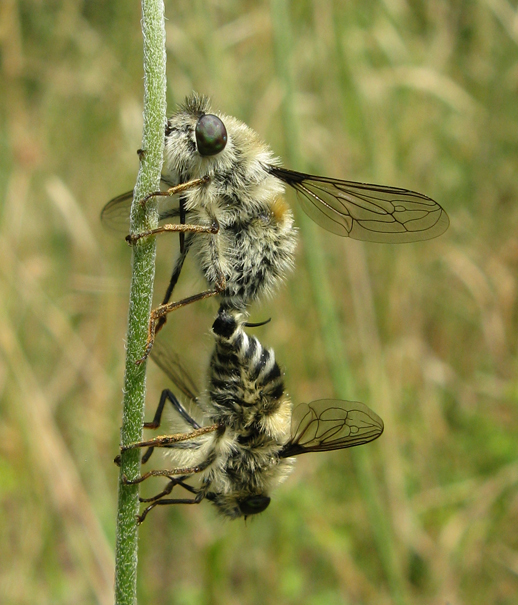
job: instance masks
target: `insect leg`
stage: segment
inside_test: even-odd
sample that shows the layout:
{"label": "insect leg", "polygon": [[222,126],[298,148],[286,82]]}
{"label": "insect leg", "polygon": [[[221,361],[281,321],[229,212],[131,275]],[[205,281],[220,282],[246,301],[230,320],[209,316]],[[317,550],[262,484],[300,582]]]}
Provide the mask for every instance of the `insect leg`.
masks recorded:
{"label": "insect leg", "polygon": [[176,480],[177,484],[182,486],[185,489],[191,493],[195,494],[199,494],[199,490],[193,487],[186,483],[184,483],[184,479],[185,478],[181,477],[180,478]]}
{"label": "insect leg", "polygon": [[196,495],[199,494],[199,490],[183,482],[186,477],[175,478],[171,477],[169,482],[163,490],[154,496],[150,498],[145,498],[139,497],[139,502],[143,503],[154,502],[161,499],[165,496],[170,494],[173,489],[176,485],[179,485],[191,493]]}
{"label": "insect leg", "polygon": [[194,233],[205,233],[216,234],[219,230],[219,224],[215,223],[209,226],[188,224],[166,224],[156,228],[139,233],[127,235],[125,239],[130,245],[135,243],[141,238],[165,232]]}
{"label": "insect leg", "polygon": [[151,311],[148,329],[148,336],[145,350],[142,358],[136,361],[137,365],[143,363],[149,355],[153,346],[157,329],[157,325],[160,319],[165,317],[169,313],[174,311],[189,304],[203,300],[220,294],[225,287],[225,283],[221,284],[218,284],[214,289],[205,291],[200,293],[183,299],[177,302],[168,303],[160,306]]}
{"label": "insect leg", "polygon": [[[199,424],[191,417],[180,403],[174,394],[168,389],[164,389],[161,394],[160,400],[157,408],[155,414],[153,421],[144,423],[144,428],[153,429],[157,429],[160,425],[164,407],[167,401],[170,401],[173,407],[180,415],[185,420],[195,429],[201,428]],[[149,447],[145,454],[143,456],[141,462],[146,463],[152,455],[154,447]]]}
{"label": "insect leg", "polygon": [[[201,427],[188,433],[181,433],[173,435],[166,435],[157,437],[147,440],[132,443],[128,445],[120,447],[122,453],[128,450],[150,446],[155,447],[166,447],[172,444],[190,440],[208,433],[216,431],[222,428],[217,424]],[[175,475],[179,473],[171,473]]]}
{"label": "insect leg", "polygon": [[173,489],[177,485],[181,485],[182,478],[177,479],[172,477],[171,479],[164,489],[153,497],[149,498],[145,498],[139,497],[139,502],[143,503],[152,502],[160,499],[167,495],[169,495]]}
{"label": "insect leg", "polygon": [[[185,224],[186,222],[185,196],[180,196],[179,202],[180,224]],[[185,233],[180,231],[179,236],[179,244],[180,254],[184,254],[185,248]]]}
{"label": "insect leg", "polygon": [[[218,247],[215,243],[214,238],[209,238],[209,244],[212,260],[212,265],[217,275],[214,288],[183,299],[177,302],[168,302],[151,311],[150,317],[146,347],[143,356],[135,362],[139,364],[143,363],[148,356],[153,346],[156,333],[162,326],[166,322],[165,318],[167,314],[189,304],[215,296],[224,291],[226,287],[226,279],[220,266],[219,257],[219,251]],[[185,227],[185,231],[194,232],[190,227],[195,227],[198,229],[193,233],[200,232],[201,227],[189,225],[164,225],[164,227],[151,231],[156,232],[166,227],[170,227],[172,231],[181,231],[180,227]],[[175,270],[171,279],[170,286],[166,294],[167,299],[178,278],[183,262],[181,258],[177,264],[178,271]],[[219,224],[214,217],[211,229],[205,227],[206,231],[214,235],[219,232]]]}
{"label": "insect leg", "polygon": [[[183,468],[151,470],[146,473],[131,480],[125,475],[122,476],[122,483],[126,485],[132,485],[140,483],[151,477],[165,476],[170,479],[170,483],[172,483],[170,490],[171,491],[175,484],[180,484],[192,493],[196,493],[193,488],[183,483],[184,476],[200,473],[214,462],[215,456],[211,455],[197,466]],[[174,479],[174,475],[184,475],[178,479]]]}
{"label": "insect leg", "polygon": [[152,429],[156,429],[160,426],[161,418],[166,401],[170,401],[173,407],[180,415],[185,420],[195,429],[201,429],[200,425],[190,416],[172,392],[168,389],[163,389],[161,396],[153,421],[144,423],[144,428]]}
{"label": "insect leg", "polygon": [[162,505],[185,504],[197,504],[201,502],[204,497],[202,494],[198,494],[195,498],[191,499],[160,499],[153,502],[146,508],[142,511],[141,515],[137,516],[137,521],[140,525],[145,519],[147,515],[155,506]]}
{"label": "insect leg", "polygon": [[[190,233],[186,239],[184,247],[180,246],[180,254],[175,264],[170,280],[169,284],[162,302],[162,306],[169,302],[182,270],[187,255],[194,240],[194,234]],[[167,316],[163,315],[158,321],[156,325],[155,333],[159,332],[167,320]],[[180,237],[184,234],[180,231]]]}
{"label": "insect leg", "polygon": [[196,474],[204,470],[210,463],[206,461],[198,466],[172,469],[158,469],[149,471],[131,480],[125,475],[122,476],[122,483],[126,485],[134,485],[142,482],[151,477],[166,477],[170,478],[175,475],[189,475]]}
{"label": "insect leg", "polygon": [[209,181],[209,177],[207,176],[202,178],[196,179],[174,186],[170,187],[167,191],[162,191],[154,192],[149,194],[140,201],[140,203],[143,207],[152,197],[170,197],[202,184],[203,184]]}
{"label": "insect leg", "polygon": [[164,496],[170,494],[173,489],[176,485],[179,485],[191,493],[195,494],[195,495],[199,493],[199,490],[183,482],[186,477],[172,478],[171,476],[170,481],[162,491],[153,497],[149,498],[145,498],[139,497],[139,500],[141,503],[152,502],[162,498]]}
{"label": "insect leg", "polygon": [[[143,356],[134,363],[139,364],[143,363],[149,355],[153,346],[156,334],[160,320],[163,320],[160,326],[165,322],[165,316],[170,313],[189,304],[203,300],[217,295],[224,291],[226,286],[226,278],[220,270],[218,272],[218,279],[213,289],[204,291],[198,294],[187,297],[179,301],[160,305],[151,311],[148,329],[148,334],[146,346]],[[217,270],[220,268],[216,266]]]}
{"label": "insect leg", "polygon": [[[147,231],[137,234],[130,234],[125,238],[131,245],[143,237],[167,231],[179,231],[181,234],[187,232],[214,232],[210,228],[194,225],[185,225],[185,209],[183,201],[180,199],[180,225],[165,225],[156,229]],[[151,193],[140,201],[142,207],[153,197],[170,197],[207,182],[210,178],[204,177],[197,179],[171,187],[165,192],[160,191]],[[180,234],[181,246],[183,252],[183,236]]]}

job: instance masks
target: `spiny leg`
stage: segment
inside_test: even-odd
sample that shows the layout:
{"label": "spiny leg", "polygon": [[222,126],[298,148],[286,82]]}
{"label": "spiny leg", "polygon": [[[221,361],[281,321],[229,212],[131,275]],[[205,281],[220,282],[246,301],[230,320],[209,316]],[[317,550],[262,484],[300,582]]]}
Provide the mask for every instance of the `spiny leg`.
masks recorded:
{"label": "spiny leg", "polygon": [[148,336],[144,355],[135,363],[140,364],[146,360],[153,346],[157,329],[157,325],[161,318],[172,312],[189,304],[203,300],[218,295],[225,290],[226,282],[224,275],[220,274],[219,278],[214,288],[186,298],[176,302],[169,303],[162,305],[151,311],[148,329]]}
{"label": "spiny leg", "polygon": [[164,407],[166,402],[170,401],[173,407],[180,415],[185,420],[195,429],[201,429],[200,425],[190,416],[172,392],[168,389],[163,389],[160,399],[153,421],[144,423],[144,428],[155,429],[159,428]]}
{"label": "spiny leg", "polygon": [[139,501],[142,503],[153,502],[160,499],[166,495],[169,495],[175,486],[179,485],[191,493],[196,495],[200,491],[193,487],[188,484],[184,483],[186,477],[182,477],[176,478],[171,477],[170,481],[162,491],[153,497],[149,498],[145,498],[139,497]]}
{"label": "spiny leg", "polygon": [[[126,238],[128,243],[132,244],[144,237],[165,231],[176,231],[180,233],[181,252],[184,248],[183,234],[187,232],[213,232],[214,226],[209,227],[197,225],[185,225],[185,218],[186,214],[185,203],[181,197],[178,211],[180,218],[180,225],[165,225],[157,229],[149,230],[135,234],[129,234]],[[171,197],[200,185],[207,183],[211,179],[207,176],[202,178],[196,179],[171,187],[166,191],[161,191],[150,193],[139,202],[143,208],[151,198],[160,197]]]}
{"label": "spiny leg", "polygon": [[[179,212],[180,224],[186,224],[185,196],[180,196],[179,201]],[[185,250],[185,233],[180,231],[179,238],[179,246],[180,254],[184,254]]]}
{"label": "spiny leg", "polygon": [[169,482],[163,490],[154,496],[150,498],[145,498],[139,497],[139,502],[146,503],[153,502],[162,498],[165,496],[170,494],[173,489],[176,485],[182,485],[182,481],[185,477],[181,477],[177,479],[172,477]]}
{"label": "spiny leg", "polygon": [[[169,303],[174,289],[177,283],[187,255],[194,240],[194,234],[189,234],[185,241],[185,244],[182,249],[182,241],[180,241],[180,254],[176,261],[170,280],[169,284],[161,304],[164,305]],[[160,331],[167,320],[167,315],[163,315],[157,322],[155,333]],[[185,234],[180,232],[180,238]]]}
{"label": "spiny leg", "polygon": [[142,357],[134,362],[138,365],[142,364],[148,358],[154,343],[157,332],[161,329],[166,321],[167,314],[190,304],[219,295],[225,290],[226,284],[225,278],[221,273],[221,278],[216,283],[214,288],[180,300],[180,301],[160,305],[151,311],[148,327],[148,334],[145,349]]}
{"label": "spiny leg", "polygon": [[[137,518],[138,523],[141,524],[145,519],[147,515],[155,506],[160,505],[183,504],[195,504],[201,502],[203,495],[198,490],[183,482],[186,477],[181,477],[179,478],[172,478],[165,488],[158,494],[151,498],[138,498],[141,503],[151,502],[151,504],[143,510],[141,514]],[[176,485],[179,485],[191,493],[196,495],[194,499],[165,499],[164,496],[169,495]]]}
{"label": "spiny leg", "polygon": [[[135,362],[139,364],[143,363],[148,357],[153,345],[157,331],[159,331],[165,322],[167,314],[194,302],[197,302],[217,295],[224,291],[226,286],[226,280],[224,274],[215,263],[215,268],[218,275],[214,288],[186,298],[176,302],[163,304],[151,311],[146,346],[143,356]],[[161,227],[138,234],[133,235],[129,234],[126,238],[128,242],[133,243],[142,237],[168,231],[177,232],[187,232],[192,234],[199,233],[208,233],[214,235],[219,232],[219,224],[215,219],[210,227],[195,225],[168,224]],[[174,270],[171,278],[170,285],[166,293],[166,299],[169,299],[180,273],[188,248],[181,257]]]}
{"label": "spiny leg", "polygon": [[[195,429],[201,428],[199,424],[191,417],[180,403],[174,394],[168,389],[164,389],[161,394],[160,400],[155,413],[153,421],[144,423],[144,428],[151,429],[156,429],[160,426],[162,414],[167,401],[170,401],[172,406],[180,415],[185,420]],[[143,456],[141,461],[143,464],[147,462],[153,453],[154,447],[149,447],[145,454]]]}
{"label": "spiny leg", "polygon": [[[125,238],[128,243],[133,244],[141,238],[160,233],[170,231],[182,233],[217,233],[220,227],[215,222],[211,226],[191,225],[185,224],[185,208],[181,202],[180,213],[181,224],[167,224],[157,228],[134,234],[130,234]],[[155,192],[148,195],[140,201],[142,207],[153,197],[170,197],[207,182],[209,181],[209,177],[205,177],[197,179],[171,187],[166,192]]]}
{"label": "spiny leg", "polygon": [[[214,234],[218,232],[219,226],[216,221],[210,226],[190,225],[186,223],[185,196],[180,196],[178,213],[180,220],[180,225],[167,224],[154,230],[150,230],[137,234],[130,234],[126,238],[129,244],[133,244],[140,239],[147,236],[170,231],[179,233],[180,243],[180,257],[173,271],[167,291],[162,304],[169,302],[173,289],[177,282],[187,254],[192,243],[192,235],[195,233],[209,233]],[[211,179],[208,176],[190,181],[171,187],[166,192],[155,192],[148,195],[139,203],[143,206],[146,204],[148,200],[154,197],[169,197],[183,192],[194,187],[208,182]],[[166,315],[159,320],[156,330],[157,333],[162,328],[166,321]],[[191,235],[185,243],[185,233],[190,233]]]}
{"label": "spiny leg", "polygon": [[[217,278],[214,288],[183,299],[177,302],[170,303],[169,300],[182,268],[188,250],[181,237],[180,257],[173,272],[163,303],[151,312],[146,347],[143,357],[136,361],[137,364],[143,363],[150,353],[156,334],[162,327],[166,321],[167,314],[188,304],[218,295],[226,288],[226,279],[217,262],[213,262],[217,274]],[[165,232],[177,232],[181,234],[188,233],[192,235],[199,233],[215,235],[219,232],[219,222],[214,218],[211,226],[185,224],[185,207],[181,198],[180,203],[180,224],[167,224],[141,233],[127,235],[126,240],[132,245],[141,238]],[[152,196],[167,196],[174,195],[193,187],[208,182],[209,176],[169,188],[168,192],[157,192],[149,195],[140,202],[144,205]],[[212,247],[212,255],[216,255],[214,243]]]}
{"label": "spiny leg", "polygon": [[122,483],[125,485],[133,485],[138,484],[152,477],[165,477],[170,478],[176,475],[189,475],[196,474],[204,470],[209,465],[204,463],[197,466],[171,469],[158,469],[149,471],[139,476],[134,479],[130,479],[125,475],[122,476]]}
{"label": "spiny leg", "polygon": [[[225,289],[225,279],[222,274],[213,290],[208,290],[173,303],[168,303],[170,297],[179,277],[187,253],[190,246],[190,243],[181,255],[175,266],[165,298],[166,304],[162,303],[162,305],[151,311],[148,329],[148,335],[144,355],[136,361],[137,365],[143,363],[148,357],[153,345],[156,333],[161,329],[166,322],[166,318],[167,314],[190,303],[205,299],[217,295]],[[206,226],[183,224],[167,224],[160,227],[137,234],[131,234],[125,237],[129,244],[133,244],[141,238],[165,232],[170,232],[189,233],[193,235],[197,233],[206,233],[214,235],[219,232],[219,225],[215,220],[210,227]]]}
{"label": "spiny leg", "polygon": [[217,234],[219,230],[219,226],[217,222],[214,221],[210,226],[189,224],[166,224],[156,228],[144,231],[140,233],[132,234],[127,235],[125,239],[131,245],[135,243],[142,238],[161,233],[168,232],[191,233],[202,233]]}
{"label": "spiny leg", "polygon": [[[120,447],[121,453],[131,449],[146,447],[166,447],[172,444],[190,440],[214,431],[221,429],[221,425],[215,424],[196,429],[188,433],[180,433],[172,435],[166,435],[157,437],[147,440],[136,442],[127,445],[123,445]],[[175,475],[179,473],[171,473]]]}
{"label": "spiny leg", "polygon": [[[200,473],[213,463],[214,459],[213,454],[196,466],[182,468],[168,469],[158,469],[149,471],[143,475],[139,476],[134,479],[128,479],[126,475],[122,475],[122,483],[126,485],[132,485],[140,483],[151,477],[166,477],[177,483],[184,480],[184,477],[195,474]],[[175,481],[174,477],[180,475],[179,481]],[[186,487],[190,492],[192,490]]]}
{"label": "spiny leg", "polygon": [[178,194],[200,185],[207,183],[210,179],[210,177],[206,176],[201,178],[192,180],[181,184],[170,187],[167,191],[162,191],[154,192],[149,194],[140,201],[141,206],[145,206],[145,205],[151,198],[156,197],[171,197]]}
{"label": "spiny leg", "polygon": [[152,502],[149,506],[145,508],[139,516],[137,516],[137,521],[139,525],[144,521],[148,513],[155,507],[159,505],[187,504],[198,504],[202,501],[204,497],[202,494],[198,494],[195,498],[191,499],[162,499]]}

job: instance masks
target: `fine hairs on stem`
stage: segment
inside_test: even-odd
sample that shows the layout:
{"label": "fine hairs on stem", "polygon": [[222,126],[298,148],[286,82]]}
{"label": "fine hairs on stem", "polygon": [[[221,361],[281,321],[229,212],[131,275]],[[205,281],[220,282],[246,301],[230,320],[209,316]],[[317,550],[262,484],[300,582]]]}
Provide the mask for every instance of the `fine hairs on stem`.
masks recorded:
{"label": "fine hairs on stem", "polygon": [[[166,67],[164,5],[163,0],[142,0],[142,25],[144,52],[144,127],[140,157],[140,165],[131,213],[131,233],[157,227],[158,220],[156,206],[152,201],[143,208],[138,201],[159,188],[163,157],[163,131],[166,115]],[[135,363],[146,342],[148,321],[152,300],[156,247],[154,238],[149,238],[133,247],[133,252],[127,340],[121,442],[124,445],[141,439],[144,414],[146,364],[139,365]],[[138,495],[138,485],[127,486],[122,484],[122,476],[133,478],[140,473],[139,451],[127,450],[121,457],[118,500],[116,546],[115,605],[135,605],[136,597],[138,530],[136,520],[139,506]]]}

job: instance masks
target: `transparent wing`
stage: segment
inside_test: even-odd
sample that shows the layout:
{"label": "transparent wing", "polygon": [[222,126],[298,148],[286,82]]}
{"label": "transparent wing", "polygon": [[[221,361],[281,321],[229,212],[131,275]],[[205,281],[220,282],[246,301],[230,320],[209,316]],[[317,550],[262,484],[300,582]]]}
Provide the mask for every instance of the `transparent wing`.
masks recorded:
{"label": "transparent wing", "polygon": [[158,366],[171,380],[184,395],[185,395],[193,402],[197,401],[197,394],[199,391],[195,383],[183,365],[178,354],[168,345],[160,340],[156,340],[150,355],[153,360]]}
{"label": "transparent wing", "polygon": [[[130,212],[133,195],[133,191],[128,191],[112,199],[106,204],[101,212],[101,220],[102,224],[110,229],[126,234],[129,233]],[[179,210],[176,195],[169,197],[162,197],[158,198],[159,222],[179,216]],[[168,184],[163,181],[164,187]]]}
{"label": "transparent wing", "polygon": [[384,243],[402,243],[431,239],[442,234],[449,226],[448,216],[438,203],[423,194],[404,189],[328,178],[301,173],[269,165],[267,169],[270,173],[292,187],[300,194],[299,199],[306,214],[320,226],[334,234],[359,240]]}
{"label": "transparent wing", "polygon": [[133,195],[133,190],[122,194],[112,199],[106,204],[101,212],[101,220],[102,224],[111,229],[124,233],[128,233],[129,231],[130,212]]}
{"label": "transparent wing", "polygon": [[280,457],[287,457],[309,452],[319,452],[358,446],[374,440],[382,434],[384,427],[382,419],[363,403],[337,400],[319,400],[308,404],[300,404],[295,408],[292,418],[291,438],[281,451]]}

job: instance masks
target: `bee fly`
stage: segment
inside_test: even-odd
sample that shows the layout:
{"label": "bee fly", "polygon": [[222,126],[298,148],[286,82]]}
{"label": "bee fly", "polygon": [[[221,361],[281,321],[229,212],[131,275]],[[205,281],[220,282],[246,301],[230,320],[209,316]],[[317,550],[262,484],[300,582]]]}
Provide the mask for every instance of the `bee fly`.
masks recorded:
{"label": "bee fly", "polygon": [[[360,403],[335,400],[321,400],[297,406],[292,415],[292,403],[285,391],[282,373],[272,351],[262,347],[257,338],[248,336],[244,330],[243,313],[222,309],[213,325],[215,346],[210,363],[207,390],[198,398],[193,391],[194,387],[176,356],[158,342],[150,355],[190,400],[193,408],[202,415],[194,419],[169,389],[163,391],[153,422],[145,424],[145,428],[159,428],[164,405],[169,400],[177,412],[175,429],[177,433],[130,444],[121,450],[149,447],[142,460],[146,463],[155,447],[169,448],[174,469],[149,471],[130,483],[138,483],[152,476],[165,476],[170,480],[165,489],[154,497],[140,500],[149,504],[138,519],[142,522],[150,510],[158,505],[197,504],[205,499],[213,503],[221,515],[233,519],[260,513],[269,506],[271,489],[284,481],[293,468],[294,456],[308,452],[318,452],[346,448],[364,444],[378,438],[383,431],[383,422],[372,410]],[[192,494],[191,498],[167,498],[175,486],[181,486]],[[187,481],[198,478],[197,484],[192,485]]]}
{"label": "bee fly", "polygon": [[[285,169],[253,130],[233,117],[211,113],[208,98],[192,94],[166,124],[162,181],[167,191],[157,192],[145,198],[180,196],[177,206],[160,208],[160,220],[179,218],[179,224],[164,224],[155,229],[127,236],[127,240],[133,244],[143,237],[167,231],[180,232],[181,247],[163,303],[151,313],[145,358],[151,349],[155,333],[166,321],[166,314],[189,303],[217,295],[221,296],[223,305],[244,312],[250,303],[270,293],[293,265],[296,237],[292,213],[284,199],[285,184],[295,189],[304,210],[321,227],[337,235],[372,242],[402,243],[431,239],[443,233],[450,225],[447,215],[440,205],[423,194],[399,188],[360,183],[306,174]],[[170,300],[187,254],[192,248],[210,289],[176,302]],[[127,192],[110,201],[102,211],[102,221],[109,226],[128,229],[129,210],[133,193]]]}

